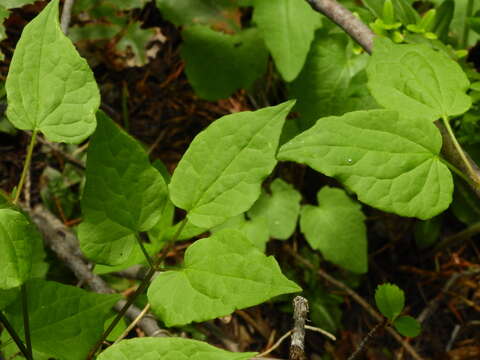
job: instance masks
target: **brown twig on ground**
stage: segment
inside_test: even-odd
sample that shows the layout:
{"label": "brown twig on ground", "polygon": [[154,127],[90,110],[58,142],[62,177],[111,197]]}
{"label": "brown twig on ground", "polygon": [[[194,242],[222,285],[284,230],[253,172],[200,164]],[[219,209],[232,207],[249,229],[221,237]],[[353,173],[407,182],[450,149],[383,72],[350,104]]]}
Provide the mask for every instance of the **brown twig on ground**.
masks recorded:
{"label": "brown twig on ground", "polygon": [[[37,205],[30,213],[31,218],[43,234],[44,240],[47,246],[53,250],[60,260],[66,264],[79,280],[83,282],[95,292],[108,294],[114,292],[100,276],[93,274],[81,253],[78,246],[78,241],[75,235],[56,217],[41,205]],[[143,332],[149,336],[166,336],[164,330],[159,327],[155,319],[146,315],[138,322],[138,326]],[[129,320],[134,321],[142,311],[134,306],[130,306],[125,315]],[[114,307],[117,312],[125,306],[126,300],[119,300]]]}
{"label": "brown twig on ground", "polygon": [[[362,46],[366,52],[371,53],[373,49],[373,41],[375,34],[363,22],[335,0],[305,0],[311,5],[313,9],[323,14],[343,29],[355,41]],[[465,164],[455,146],[445,127],[439,119],[435,123],[442,135],[443,140],[442,153],[444,158],[470,178],[468,184],[479,198],[480,196],[480,169],[463,149],[469,165]],[[470,171],[469,167],[474,171]]]}
{"label": "brown twig on ground", "polygon": [[[316,267],[308,261],[296,253],[292,251],[291,247],[287,247],[287,251],[298,261],[313,271],[317,272],[317,274],[330,283],[340,289],[344,291],[351,297],[369,313],[373,318],[379,322],[383,322],[384,320],[383,316],[381,315],[367,303],[364,299],[348,286],[342,282],[337,280],[321,269]],[[423,359],[410,344],[403,339],[393,328],[387,327],[387,331],[394,337],[397,342],[402,345],[407,352],[416,360],[423,360]]]}
{"label": "brown twig on ground", "polygon": [[67,34],[71,19],[71,15],[74,2],[74,0],[65,0],[64,3],[62,11],[61,20],[61,29],[65,35]]}
{"label": "brown twig on ground", "polygon": [[366,346],[370,343],[377,334],[381,330],[385,327],[386,323],[386,319],[383,319],[385,320],[380,323],[379,323],[373,327],[363,339],[356,350],[352,354],[348,359],[349,360],[354,360],[358,359],[361,354],[366,350]]}
{"label": "brown twig on ground", "polygon": [[300,296],[296,296],[293,301],[294,313],[293,315],[294,319],[294,326],[291,338],[291,342],[289,356],[289,360],[303,360],[306,358],[305,353],[305,326],[306,320],[309,310],[308,301],[304,298]]}

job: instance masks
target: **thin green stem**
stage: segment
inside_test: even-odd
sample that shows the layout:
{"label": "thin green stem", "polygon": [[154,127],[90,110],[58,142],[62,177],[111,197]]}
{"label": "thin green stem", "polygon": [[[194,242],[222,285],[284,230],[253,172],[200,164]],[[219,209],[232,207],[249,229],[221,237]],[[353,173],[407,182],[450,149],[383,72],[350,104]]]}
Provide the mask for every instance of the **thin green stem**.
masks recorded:
{"label": "thin green stem", "polygon": [[172,244],[176,242],[182,231],[186,223],[186,219],[184,219],[179,227],[177,231],[169,242],[162,251],[162,252],[158,259],[154,263],[153,261],[153,266],[149,268],[149,270],[140,284],[136,291],[131,295],[126,303],[118,313],[109,326],[104,332],[99,340],[95,345],[87,356],[87,360],[92,360],[95,355],[105,340],[125,314],[128,309],[134,302],[138,297],[138,296],[144,292],[149,285],[153,277],[157,270],[157,267],[169,253]]}
{"label": "thin green stem", "polygon": [[21,293],[22,311],[24,327],[25,340],[25,344],[28,352],[30,354],[30,358],[33,358],[33,353],[30,334],[29,312],[28,309],[28,296],[26,287],[25,283],[21,285]]}
{"label": "thin green stem", "polygon": [[13,327],[11,325],[5,315],[0,310],[0,322],[2,325],[7,331],[23,355],[29,360],[33,360],[31,355],[30,353],[25,346]]}
{"label": "thin green stem", "polygon": [[31,162],[33,151],[35,145],[37,132],[35,129],[32,134],[30,142],[27,149],[27,153],[19,183],[18,184],[16,191],[15,197],[13,202],[16,206],[17,205],[24,185],[27,173],[29,170]]}
{"label": "thin green stem", "polygon": [[470,184],[474,183],[473,182],[470,178],[452,164],[446,160],[442,158],[439,159],[454,173],[461,178],[466,182]]}
{"label": "thin green stem", "polygon": [[135,236],[138,244],[148,263],[150,267],[151,268],[155,267],[154,266],[153,262],[146,249],[144,246],[144,245],[141,238],[140,239],[139,233],[136,233]]}
{"label": "thin green stem", "polygon": [[449,122],[448,118],[445,116],[442,117],[443,122],[452,141],[462,161],[465,165],[468,171],[470,176],[475,182],[475,186],[478,187],[479,185],[479,179],[470,162],[467,158],[461,146],[458,142],[454,134]]}

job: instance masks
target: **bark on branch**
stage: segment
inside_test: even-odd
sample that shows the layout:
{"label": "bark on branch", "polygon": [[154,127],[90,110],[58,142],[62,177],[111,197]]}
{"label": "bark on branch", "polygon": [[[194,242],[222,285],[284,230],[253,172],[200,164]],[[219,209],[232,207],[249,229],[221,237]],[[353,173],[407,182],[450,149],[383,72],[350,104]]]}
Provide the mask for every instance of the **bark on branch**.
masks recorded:
{"label": "bark on branch", "polygon": [[[42,233],[46,244],[57,256],[62,261],[66,264],[79,280],[86,284],[91,289],[95,292],[109,294],[114,292],[102,278],[91,271],[87,261],[83,257],[78,246],[78,241],[75,235],[55,216],[41,205],[37,205],[30,213],[32,219]],[[147,336],[166,336],[165,331],[159,327],[155,319],[146,315],[138,322],[138,326]],[[134,306],[130,306],[125,315],[131,321],[135,320],[142,310]],[[120,300],[114,307],[117,312],[125,305],[126,300]]]}

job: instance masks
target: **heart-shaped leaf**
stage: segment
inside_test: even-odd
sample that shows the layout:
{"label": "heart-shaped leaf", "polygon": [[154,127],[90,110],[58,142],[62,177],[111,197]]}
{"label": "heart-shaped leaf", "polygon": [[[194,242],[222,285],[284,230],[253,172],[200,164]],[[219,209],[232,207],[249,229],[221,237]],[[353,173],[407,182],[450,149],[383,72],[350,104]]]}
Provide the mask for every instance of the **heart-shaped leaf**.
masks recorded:
{"label": "heart-shaped leaf", "polygon": [[312,128],[299,135],[281,147],[278,156],[280,160],[289,160],[307,164],[314,169],[327,175],[335,177],[358,195],[359,200],[374,207],[403,216],[428,219],[444,211],[452,201],[453,182],[450,172],[439,156],[442,143],[441,135],[433,123],[416,118],[406,119],[394,111],[380,110],[351,112],[340,117],[329,117],[320,119]]}
{"label": "heart-shaped leaf", "polygon": [[209,320],[232,313],[236,309],[241,309],[259,304],[277,295],[296,292],[301,290],[295,283],[289,280],[282,274],[278,265],[274,258],[265,256],[256,246],[241,233],[235,230],[227,229],[218,232],[211,236],[197,241],[186,250],[183,268],[177,271],[169,271],[159,274],[152,283],[148,291],[148,297],[154,311],[168,327]]}
{"label": "heart-shaped leaf", "polygon": [[94,130],[96,126],[95,114],[99,106],[100,100],[99,92],[93,74],[85,60],[80,57],[72,43],[61,31],[58,18],[58,0],[52,0],[41,13],[24,28],[22,35],[17,45],[12,59],[6,83],[8,102],[7,115],[12,124],[18,129],[40,131],[51,141],[74,143],[79,143],[89,136]]}

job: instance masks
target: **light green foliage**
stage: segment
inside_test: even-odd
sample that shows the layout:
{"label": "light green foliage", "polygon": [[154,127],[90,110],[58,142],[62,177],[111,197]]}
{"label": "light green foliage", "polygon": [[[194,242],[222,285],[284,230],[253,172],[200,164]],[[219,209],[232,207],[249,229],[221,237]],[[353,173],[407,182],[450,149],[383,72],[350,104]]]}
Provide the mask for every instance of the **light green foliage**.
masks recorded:
{"label": "light green foliage", "polygon": [[421,326],[419,322],[415,319],[410,316],[398,316],[400,317],[396,318],[393,324],[396,330],[401,334],[408,337],[415,337],[419,335],[421,331]]}
{"label": "light green foliage", "polygon": [[60,30],[58,18],[58,0],[52,0],[40,14],[25,27],[14,53],[7,78],[6,87],[8,101],[7,116],[14,126],[23,130],[39,130],[51,141],[74,143],[79,143],[87,137],[94,131],[96,124],[95,113],[98,108],[100,100],[99,92],[92,72],[83,58],[81,58],[68,38]]}
{"label": "light green foliage", "polygon": [[325,259],[330,261],[337,265],[356,273],[365,273],[368,269],[368,262],[366,228],[364,222],[365,218],[361,210],[361,205],[350,198],[343,189],[329,187],[325,186],[318,192],[317,196],[318,206],[305,205],[302,209],[300,223],[301,230],[312,248],[320,250]]}
{"label": "light green foliage", "polygon": [[226,13],[234,7],[235,1],[229,0],[156,0],[157,7],[158,7],[165,18],[177,25],[200,24],[211,24],[228,22],[226,15]]}
{"label": "light green foliage", "polygon": [[[395,19],[406,25],[409,24],[414,24],[419,20],[419,16],[412,6],[408,0],[392,0],[393,7],[394,11]],[[384,18],[384,8],[385,0],[362,0],[366,7],[378,18]]]}
{"label": "light green foliage", "polygon": [[374,50],[367,71],[369,79],[368,85],[373,95],[378,103],[388,109],[396,110],[406,117],[430,121],[434,121],[442,117],[459,115],[468,110],[471,105],[471,98],[465,93],[470,85],[469,80],[459,65],[442,52],[436,51],[425,45],[396,45],[386,39],[379,38],[375,40]]}
{"label": "light green foliage", "polygon": [[88,257],[94,259],[98,262],[113,265],[125,261],[134,245],[133,232],[149,230],[159,221],[167,200],[167,188],[163,177],[150,163],[147,155],[139,143],[122,130],[110,119],[104,114],[100,112],[98,116],[98,128],[91,140],[87,155],[86,183],[82,200],[82,208],[85,218],[79,229],[79,236],[82,249]]}
{"label": "light green foliage", "polygon": [[0,280],[0,289],[8,289],[16,287],[22,284],[29,278],[31,274],[33,250],[34,242],[41,241],[40,235],[36,229],[22,213],[11,209],[0,209],[0,264],[2,264]]}
{"label": "light green foliage", "polygon": [[259,197],[261,190],[261,182],[273,169],[276,163],[275,154],[277,150],[279,137],[286,117],[294,103],[290,101],[273,107],[269,107],[253,112],[241,112],[225,116],[212,123],[209,127],[196,136],[192,142],[176,168],[169,186],[171,200],[178,207],[188,211],[188,219],[195,225],[199,227],[208,228],[221,224],[231,217],[238,215],[248,210]]}
{"label": "light green foliage", "polygon": [[268,222],[268,226],[270,237],[277,239],[284,240],[288,239],[293,233],[295,229],[300,209],[301,194],[291,185],[277,177],[272,183],[270,187],[271,195],[263,192],[257,201],[247,213],[252,218],[265,217]]}
{"label": "light green foliage", "polygon": [[104,14],[121,10],[129,10],[137,8],[142,8],[149,0],[76,0],[74,3],[74,13],[81,12],[85,12],[90,15],[97,16],[103,13]]}
{"label": "light green foliage", "polygon": [[366,81],[363,70],[367,61],[367,55],[354,55],[347,36],[343,34],[330,34],[322,30],[316,32],[316,36],[304,67],[297,79],[290,86],[290,97],[298,99],[295,109],[301,116],[300,120],[303,130],[309,127],[322,116],[339,115],[355,110],[365,110],[375,107],[375,103],[366,86]]}
{"label": "light green foliage", "polygon": [[238,230],[256,246],[263,252],[265,249],[266,244],[270,238],[268,222],[266,218],[262,216],[254,217],[247,216],[250,219],[247,219],[245,214],[241,214],[228,220],[224,223],[210,230],[213,234],[223,229],[227,229],[229,228]]}
{"label": "light green foliage", "polygon": [[[92,293],[72,286],[63,285],[56,282],[50,282],[37,279],[27,282],[27,293],[32,295],[28,297],[28,302],[32,343],[34,349],[61,360],[84,360],[87,354],[102,333],[106,315],[115,302],[120,299],[120,295]],[[7,316],[18,333],[23,337],[23,320],[20,302],[16,302],[6,309]]]}
{"label": "light green foliage", "polygon": [[125,340],[109,348],[100,354],[97,360],[136,360],[140,359],[145,360],[155,360],[159,359],[166,360],[248,360],[257,354],[255,353],[233,353],[217,348],[206,343],[194,340],[181,338],[134,338],[136,339]]}
{"label": "light green foliage", "polygon": [[466,48],[474,45],[480,37],[479,34],[469,31],[468,23],[471,16],[475,13],[480,10],[480,2],[473,0],[454,0],[455,4],[455,9],[453,18],[450,30],[452,34],[458,41],[458,47],[462,48]]}
{"label": "light green foliage", "polygon": [[311,8],[307,1],[301,0],[255,0],[253,19],[257,25],[267,46],[271,53],[277,67],[284,80],[291,81],[297,77],[305,62],[315,31],[321,24],[321,19],[319,14]]}
{"label": "light green foliage", "polygon": [[190,83],[199,97],[209,100],[214,100],[228,97],[237,89],[250,87],[255,80],[265,72],[268,56],[264,43],[257,30],[253,28],[231,35],[213,30],[207,26],[197,25],[185,28],[182,33],[183,41],[181,55],[185,62],[185,71]]}
{"label": "light green foliage", "polygon": [[148,297],[153,310],[168,327],[209,320],[232,313],[236,309],[241,309],[259,304],[277,295],[302,291],[299,287],[283,275],[277,263],[273,257],[267,257],[241,233],[235,230],[227,229],[206,238],[197,241],[186,250],[183,268],[178,271],[169,271],[162,273],[155,278],[148,291]]}
{"label": "light green foliage", "polygon": [[[0,41],[3,41],[6,37],[5,27],[4,27],[3,23],[9,15],[9,12],[4,6],[0,5]],[[4,55],[0,50],[0,61],[3,61],[4,57]]]}
{"label": "light green foliage", "polygon": [[375,292],[375,298],[376,306],[384,316],[388,319],[392,321],[401,313],[405,305],[405,297],[403,292],[397,285],[386,283],[378,286]]}
{"label": "light green foliage", "polygon": [[320,119],[315,126],[301,134],[281,147],[278,156],[280,160],[289,160],[307,164],[314,169],[327,175],[335,177],[358,195],[359,200],[374,207],[403,216],[427,219],[439,214],[447,208],[452,200],[453,183],[451,173],[439,157],[442,142],[441,136],[434,124],[423,119],[399,117],[397,112],[385,110],[372,110],[348,113],[340,117],[329,117]]}

